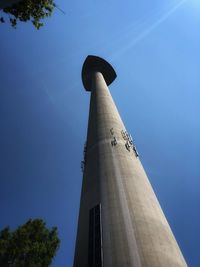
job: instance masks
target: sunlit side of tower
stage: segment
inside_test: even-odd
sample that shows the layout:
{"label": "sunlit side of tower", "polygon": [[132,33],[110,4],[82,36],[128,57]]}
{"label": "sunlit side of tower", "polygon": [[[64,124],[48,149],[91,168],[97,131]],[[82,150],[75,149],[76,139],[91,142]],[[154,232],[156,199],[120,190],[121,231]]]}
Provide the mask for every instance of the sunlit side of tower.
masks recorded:
{"label": "sunlit side of tower", "polygon": [[74,267],[187,267],[186,263],[165,217],[144,170],[138,157],[138,153],[131,137],[126,130],[111,96],[108,87],[116,77],[116,73],[110,64],[101,58],[94,56],[88,56],[83,64],[82,75],[83,85],[87,91],[91,91],[91,96],[87,140],[84,152],[83,173],[83,179],[76,245],[74,261]]}

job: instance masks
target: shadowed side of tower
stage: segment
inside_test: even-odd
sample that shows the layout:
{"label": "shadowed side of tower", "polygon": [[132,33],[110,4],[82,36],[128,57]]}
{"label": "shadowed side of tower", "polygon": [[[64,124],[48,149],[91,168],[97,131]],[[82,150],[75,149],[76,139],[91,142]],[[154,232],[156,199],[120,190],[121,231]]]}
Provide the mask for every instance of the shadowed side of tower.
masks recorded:
{"label": "shadowed side of tower", "polygon": [[83,177],[77,237],[74,263],[74,267],[183,267],[187,266],[160,206],[138,157],[138,154],[132,139],[126,130],[111,96],[107,86],[116,78],[115,72],[111,65],[101,58],[94,56],[88,56],[83,66],[82,73],[82,78],[85,89],[91,92],[90,110],[85,155]]}

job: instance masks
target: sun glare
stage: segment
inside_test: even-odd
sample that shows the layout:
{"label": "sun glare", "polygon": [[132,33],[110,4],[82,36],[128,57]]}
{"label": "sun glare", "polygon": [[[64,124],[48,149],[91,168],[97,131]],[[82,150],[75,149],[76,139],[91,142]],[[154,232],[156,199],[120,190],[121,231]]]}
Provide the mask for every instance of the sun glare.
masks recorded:
{"label": "sun glare", "polygon": [[188,0],[188,3],[190,3],[191,7],[196,8],[200,8],[200,0]]}

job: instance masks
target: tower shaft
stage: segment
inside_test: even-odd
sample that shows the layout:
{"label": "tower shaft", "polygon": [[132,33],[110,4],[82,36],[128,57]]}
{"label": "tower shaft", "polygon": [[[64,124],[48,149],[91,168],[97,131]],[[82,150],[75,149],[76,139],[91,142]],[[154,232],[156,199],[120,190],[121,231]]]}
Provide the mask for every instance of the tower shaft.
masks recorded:
{"label": "tower shaft", "polygon": [[87,148],[85,154],[85,163],[81,196],[79,219],[74,263],[74,267],[185,267],[187,266],[171,230],[164,215],[148,179],[139,159],[137,151],[131,137],[126,130],[111,96],[103,75],[100,71],[95,69],[90,73],[91,85],[91,94],[90,109],[87,138]]}

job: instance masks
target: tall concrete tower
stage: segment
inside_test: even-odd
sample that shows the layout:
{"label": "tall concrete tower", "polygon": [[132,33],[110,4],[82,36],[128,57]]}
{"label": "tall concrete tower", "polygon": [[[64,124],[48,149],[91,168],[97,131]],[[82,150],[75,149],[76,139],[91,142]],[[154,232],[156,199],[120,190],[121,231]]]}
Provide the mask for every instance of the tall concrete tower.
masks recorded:
{"label": "tall concrete tower", "polygon": [[144,170],[138,156],[138,153],[131,137],[128,133],[121,119],[107,86],[116,78],[116,74],[111,65],[101,58],[94,56],[88,56],[83,64],[82,75],[83,84],[87,92],[91,90],[91,96],[89,120],[88,127],[87,140],[84,152],[83,173],[83,179],[78,227],[74,263],[74,267],[187,267],[186,263],[165,217]]}

